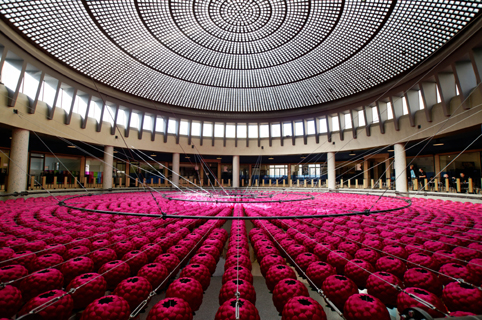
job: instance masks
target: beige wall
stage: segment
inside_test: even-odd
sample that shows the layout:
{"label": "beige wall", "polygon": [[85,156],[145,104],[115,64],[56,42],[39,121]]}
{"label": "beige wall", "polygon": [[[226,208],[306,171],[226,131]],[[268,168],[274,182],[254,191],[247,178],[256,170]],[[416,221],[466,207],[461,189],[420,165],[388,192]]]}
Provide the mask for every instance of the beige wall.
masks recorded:
{"label": "beige wall", "polygon": [[[216,139],[213,147],[210,139],[204,139],[203,146],[200,146],[199,138],[193,137],[192,142],[196,147],[200,154],[211,155],[284,155],[316,152],[345,151],[386,146],[399,142],[426,138],[435,134],[444,134],[482,123],[482,98],[480,90],[475,90],[469,101],[470,110],[464,110],[460,106],[460,97],[455,97],[450,104],[453,115],[450,119],[443,115],[442,106],[438,104],[434,106],[432,111],[433,119],[431,123],[427,122],[424,110],[417,112],[415,116],[416,127],[411,127],[408,116],[400,117],[400,131],[395,131],[393,120],[387,121],[385,125],[385,135],[380,133],[379,123],[372,125],[370,138],[366,136],[365,127],[358,128],[358,139],[352,139],[352,129],[345,131],[345,140],[341,141],[338,133],[332,133],[332,142],[327,142],[326,134],[320,136],[320,141],[317,145],[314,136],[308,137],[308,144],[304,144],[303,137],[298,137],[294,147],[291,138],[285,138],[283,148],[279,138],[273,138],[271,148],[268,139],[262,139],[261,143],[263,150],[257,146],[257,139],[251,139],[249,148],[246,147],[246,141],[239,138],[237,148],[233,139],[227,139],[225,148],[223,144],[223,139]],[[94,119],[89,118],[85,129],[80,129],[81,117],[77,114],[72,115],[71,125],[64,125],[65,111],[57,107],[53,120],[46,120],[47,106],[40,101],[35,114],[27,114],[27,99],[25,95],[20,94],[15,107],[20,113],[14,114],[13,109],[6,106],[7,94],[5,87],[0,86],[0,122],[12,126],[55,136],[60,136],[72,140],[80,140],[99,145],[112,145],[116,147],[131,147],[151,151],[188,153],[193,152],[186,136],[181,136],[179,145],[175,144],[175,136],[170,134],[165,144],[162,133],[156,133],[155,141],[151,141],[151,132],[144,132],[142,140],[138,139],[137,131],[131,128],[129,137],[125,139],[126,144],[119,135],[124,135],[124,128],[120,127],[120,131],[115,132],[119,139],[110,134],[110,123],[104,122],[100,134],[95,131],[96,124]]]}

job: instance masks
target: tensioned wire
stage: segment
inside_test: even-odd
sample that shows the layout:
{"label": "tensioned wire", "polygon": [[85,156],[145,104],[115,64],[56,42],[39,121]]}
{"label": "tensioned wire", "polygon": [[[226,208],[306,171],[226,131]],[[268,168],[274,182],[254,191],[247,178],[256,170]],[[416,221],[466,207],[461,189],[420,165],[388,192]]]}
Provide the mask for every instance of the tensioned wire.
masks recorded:
{"label": "tensioned wire", "polygon": [[[36,313],[40,312],[46,308],[54,304],[58,301],[63,297],[67,295],[75,293],[75,291],[91,282],[109,272],[113,270],[119,266],[137,257],[141,253],[143,253],[150,249],[146,248],[148,249],[142,250],[137,250],[141,252],[122,262],[105,272],[96,276],[77,287],[73,288],[69,291],[60,296],[55,298],[40,305],[29,311],[29,314]],[[207,232],[189,252],[182,260],[179,265],[183,262],[186,258],[206,236]],[[166,279],[169,279],[173,272],[171,272],[169,276],[165,278],[163,282],[153,291],[155,296],[157,290],[165,283]],[[194,223],[194,221],[189,224],[189,225]],[[215,223],[211,229],[215,226]],[[176,233],[180,231],[178,230]],[[149,298],[151,297],[149,294]]]}
{"label": "tensioned wire", "polygon": [[[399,238],[391,240],[390,239],[390,243],[395,243],[400,244],[404,246],[411,246],[411,243],[403,243]],[[334,223],[336,222],[331,221],[332,224],[340,227],[346,230],[356,230],[354,229],[342,224]],[[453,260],[460,261],[465,264],[472,264],[468,261],[464,260],[445,255],[440,253],[441,256],[449,257]],[[437,253],[434,251],[432,251],[425,248],[417,248],[421,251],[427,252],[433,254]],[[414,238],[422,239],[428,241],[434,241],[433,239],[421,237],[419,236],[413,235]],[[438,240],[436,241],[439,242],[450,247],[454,245],[449,243]],[[407,234],[399,231],[391,230],[390,232],[396,233],[404,235]],[[384,223],[377,220],[378,225],[391,225],[388,223]],[[359,229],[358,233],[363,234],[368,234],[370,233]],[[342,237],[336,233],[337,229],[330,233],[335,236]],[[359,223],[362,225],[373,228],[373,226],[365,223]],[[377,235],[375,236],[381,240],[385,239],[381,236]],[[482,252],[481,250],[471,249],[477,252]],[[425,222],[426,224],[430,224],[429,222]],[[323,220],[318,218],[317,220]],[[478,240],[473,242],[479,242]],[[469,238],[465,240],[470,240]]]}
{"label": "tensioned wire", "polygon": [[[395,255],[376,248],[369,245],[364,244],[361,242],[356,240],[350,239],[349,241],[359,244],[362,247],[366,247],[384,254],[389,255],[398,259],[408,264],[416,265],[416,266],[430,271],[439,275],[440,276],[450,278],[458,282],[462,282],[480,290],[482,290],[479,286],[469,283],[464,280],[455,278],[451,276],[441,273],[440,272],[425,266],[416,263]],[[330,231],[320,226],[315,225],[306,221],[304,223],[312,226],[319,229],[336,236],[333,231]],[[295,228],[289,225],[285,222],[281,220],[274,218],[274,219],[278,220],[289,228],[291,228],[306,237],[309,238],[309,236],[301,232]],[[349,259],[343,257],[336,252],[336,250],[332,250],[327,248],[327,249],[343,258],[345,260],[349,261]],[[315,240],[314,240],[316,244],[321,244]],[[258,214],[262,214],[259,211]]]}
{"label": "tensioned wire", "polygon": [[[140,232],[137,234],[127,238],[107,245],[79,256],[87,256],[96,251],[113,246],[120,242],[129,240],[137,236],[146,234],[148,232],[165,226],[173,223],[173,221],[169,221],[159,226],[154,226],[150,228],[145,231]],[[23,257],[51,250],[53,248],[50,248],[45,250],[45,249],[34,252],[17,257],[2,261],[2,263],[14,261]],[[113,232],[117,232],[120,230],[128,228],[132,228],[132,226],[139,225],[146,221],[141,221],[141,222],[121,228],[119,228],[106,232],[100,234],[107,234]],[[12,280],[4,284],[9,284],[18,281],[22,280],[32,275],[33,273],[23,277]],[[49,268],[53,268],[64,264],[71,259],[69,259],[53,266],[47,268],[41,269],[44,270]],[[161,220],[165,220],[161,217],[154,216],[150,222],[161,219]],[[72,241],[67,243],[61,244],[65,246],[71,244],[75,244],[77,241],[75,239]],[[92,238],[97,236],[93,236],[91,237],[86,237],[86,239]],[[36,273],[42,270],[39,270],[34,273]]]}
{"label": "tensioned wire", "polygon": [[[377,276],[377,275],[367,270],[362,267],[358,266],[359,268],[363,270],[369,274],[374,276],[395,288],[396,290],[404,293],[408,295],[413,299],[438,312],[445,315],[446,316],[450,316],[445,312],[440,310],[434,306],[430,303],[420,298],[419,297],[407,292],[403,289],[396,285],[392,284],[386,280]],[[334,250],[327,249],[331,252],[334,253],[349,263],[350,260],[349,260],[338,253]],[[291,256],[280,246],[290,259],[291,260],[293,261],[295,265],[299,268],[299,267]],[[291,228],[300,233],[297,229],[288,225],[287,226],[289,228]],[[264,225],[264,224],[263,225],[268,232],[270,231]],[[307,235],[302,233],[304,236],[309,238]],[[302,271],[305,276],[306,276],[305,272],[303,271]],[[283,223],[286,225],[286,222],[281,222]],[[309,279],[308,276],[307,279]],[[310,282],[312,282],[311,279]],[[316,285],[315,288],[317,288]],[[271,233],[270,234],[272,237]]]}

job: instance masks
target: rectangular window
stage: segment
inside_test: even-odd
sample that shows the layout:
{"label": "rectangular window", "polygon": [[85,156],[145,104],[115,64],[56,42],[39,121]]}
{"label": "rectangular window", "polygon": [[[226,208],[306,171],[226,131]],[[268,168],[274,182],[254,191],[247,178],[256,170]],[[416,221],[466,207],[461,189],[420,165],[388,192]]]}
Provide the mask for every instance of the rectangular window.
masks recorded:
{"label": "rectangular window", "polygon": [[419,95],[419,109],[421,110],[425,109],[424,101],[422,95],[422,91],[420,90],[418,91]]}
{"label": "rectangular window", "polygon": [[327,126],[327,119],[325,118],[320,118],[319,121],[319,132],[322,133],[327,133],[328,129]]}
{"label": "rectangular window", "polygon": [[406,96],[402,97],[402,113],[403,115],[407,115],[408,113],[408,106],[406,97],[404,97]]}
{"label": "rectangular window", "polygon": [[292,132],[292,127],[290,122],[286,123],[283,123],[283,133],[284,137],[291,137],[293,133]]}
{"label": "rectangular window", "polygon": [[303,134],[303,123],[301,122],[297,122],[293,123],[295,124],[295,135],[298,136],[302,136]]}
{"label": "rectangular window", "polygon": [[168,134],[175,134],[177,129],[177,121],[178,120],[169,118],[168,121]]}
{"label": "rectangular window", "polygon": [[351,113],[346,113],[344,117],[345,121],[345,129],[350,129],[352,128]]}
{"label": "rectangular window", "polygon": [[142,129],[144,130],[151,131],[152,129],[153,121],[153,117],[145,114],[144,116],[143,127]]}
{"label": "rectangular window", "polygon": [[102,103],[101,101],[95,101],[91,100],[88,117],[93,118],[98,122],[100,121],[100,119]]}
{"label": "rectangular window", "polygon": [[19,78],[21,74],[21,66],[17,68],[14,63],[7,60],[6,60],[3,67],[2,74],[2,80],[6,87],[14,91],[16,88]]}
{"label": "rectangular window", "polygon": [[192,121],[192,125],[191,130],[192,130],[191,135],[194,136],[200,136],[201,134],[201,123],[197,121]]}
{"label": "rectangular window", "polygon": [[136,112],[132,112],[131,115],[130,127],[133,128],[137,129],[139,128],[140,120],[140,115],[137,113]]}
{"label": "rectangular window", "polygon": [[165,122],[164,118],[160,117],[157,117],[156,124],[156,126],[155,131],[158,132],[164,132],[164,120]]}
{"label": "rectangular window", "polygon": [[387,102],[387,118],[388,120],[393,119],[393,112],[391,102]]}
{"label": "rectangular window", "polygon": [[371,110],[372,108],[373,123],[378,123],[379,121],[378,113],[377,111],[377,107],[372,107]]}
{"label": "rectangular window", "polygon": [[182,135],[188,135],[189,131],[189,121],[187,120],[181,120],[180,126],[180,130],[179,134]]}
{"label": "rectangular window", "polygon": [[39,86],[39,81],[28,72],[25,72],[21,89],[23,94],[25,94],[32,99],[35,99],[36,94],[38,86]]}
{"label": "rectangular window", "polygon": [[[69,95],[67,91],[62,89],[61,90],[61,96],[60,94],[61,105],[62,109],[64,109],[66,113],[69,113],[73,98],[71,94]],[[105,119],[105,114],[104,117]],[[108,120],[103,120],[106,121]],[[113,124],[113,119],[112,122]]]}
{"label": "rectangular window", "polygon": [[366,125],[364,114],[364,111],[363,110],[359,110],[358,112],[358,116],[359,126],[361,127]]}
{"label": "rectangular window", "polygon": [[280,124],[271,124],[271,136],[274,137],[280,137],[281,135],[281,128]]}
{"label": "rectangular window", "polygon": [[340,129],[339,124],[339,117],[337,116],[331,118],[332,122],[332,132],[337,131],[341,130]]}
{"label": "rectangular window", "polygon": [[[55,99],[56,90],[56,86],[57,84],[56,83],[54,88],[54,83],[43,81],[39,99],[40,100],[46,103],[47,105],[52,106]],[[80,114],[85,114],[85,111],[87,106],[87,102],[85,100],[85,108],[81,110],[85,110]]]}
{"label": "rectangular window", "polygon": [[246,124],[238,124],[237,127],[237,137],[240,138],[247,138],[247,129]]}
{"label": "rectangular window", "polygon": [[214,136],[218,138],[224,138],[224,124],[222,123],[215,123],[214,130]]}
{"label": "rectangular window", "polygon": [[128,111],[124,109],[120,108],[119,109],[118,113],[119,112],[117,121],[117,125],[120,126],[126,127],[127,125],[127,121]]}
{"label": "rectangular window", "polygon": [[235,129],[236,129],[234,124],[226,124],[226,138],[235,138],[235,133],[236,135]]}
{"label": "rectangular window", "polygon": [[313,120],[308,120],[306,123],[307,134],[310,135],[314,135],[315,133],[315,121]]}
{"label": "rectangular window", "polygon": [[269,137],[269,125],[267,124],[261,124],[260,127],[260,138],[265,138]]}
{"label": "rectangular window", "polygon": [[258,125],[256,124],[249,124],[248,128],[248,132],[249,138],[258,138]]}
{"label": "rectangular window", "polygon": [[[111,106],[106,105],[105,108],[102,121],[110,123],[111,125],[111,127],[114,123],[116,108]],[[65,91],[64,90],[63,95],[67,95]]]}
{"label": "rectangular window", "polygon": [[436,95],[437,103],[441,103],[442,101],[438,85],[436,87]]}
{"label": "rectangular window", "polygon": [[212,137],[213,135],[213,124],[211,123],[205,122],[203,125],[203,137]]}

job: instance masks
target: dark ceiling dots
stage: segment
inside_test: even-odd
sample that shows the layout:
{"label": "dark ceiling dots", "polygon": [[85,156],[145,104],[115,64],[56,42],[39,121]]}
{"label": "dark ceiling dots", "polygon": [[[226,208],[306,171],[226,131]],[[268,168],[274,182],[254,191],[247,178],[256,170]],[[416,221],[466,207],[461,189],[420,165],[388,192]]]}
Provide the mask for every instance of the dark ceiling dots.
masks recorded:
{"label": "dark ceiling dots", "polygon": [[318,1],[312,0],[191,0],[107,0],[57,1],[5,0],[0,3],[1,18],[39,48],[73,69],[111,87],[136,96],[167,104],[210,111],[239,112],[275,111],[305,107],[340,99],[383,83],[413,68],[444,45],[480,14],[482,1],[439,1],[435,7],[432,0],[408,1],[371,1],[349,0]]}

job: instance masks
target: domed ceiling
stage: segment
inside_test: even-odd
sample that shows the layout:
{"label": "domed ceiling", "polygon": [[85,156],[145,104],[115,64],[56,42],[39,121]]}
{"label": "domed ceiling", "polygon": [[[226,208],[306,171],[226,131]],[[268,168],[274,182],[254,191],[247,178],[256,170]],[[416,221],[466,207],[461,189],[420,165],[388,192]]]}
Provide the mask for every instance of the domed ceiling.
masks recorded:
{"label": "domed ceiling", "polygon": [[475,18],[482,7],[482,0],[466,1],[348,0],[89,0],[23,1],[1,0],[0,5],[2,18],[31,41],[51,55],[81,73],[116,89],[144,98],[167,104],[210,111],[241,112],[274,111],[306,107],[324,103],[352,95],[387,81],[414,67],[439,49]]}

